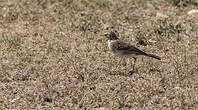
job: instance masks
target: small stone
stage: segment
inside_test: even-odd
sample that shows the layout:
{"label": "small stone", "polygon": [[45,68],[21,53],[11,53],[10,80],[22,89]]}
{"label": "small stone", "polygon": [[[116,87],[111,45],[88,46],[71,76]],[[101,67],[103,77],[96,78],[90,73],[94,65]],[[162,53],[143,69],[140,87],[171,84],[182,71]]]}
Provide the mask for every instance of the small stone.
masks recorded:
{"label": "small stone", "polygon": [[193,9],[193,10],[188,11],[188,15],[198,14],[198,10],[197,9]]}

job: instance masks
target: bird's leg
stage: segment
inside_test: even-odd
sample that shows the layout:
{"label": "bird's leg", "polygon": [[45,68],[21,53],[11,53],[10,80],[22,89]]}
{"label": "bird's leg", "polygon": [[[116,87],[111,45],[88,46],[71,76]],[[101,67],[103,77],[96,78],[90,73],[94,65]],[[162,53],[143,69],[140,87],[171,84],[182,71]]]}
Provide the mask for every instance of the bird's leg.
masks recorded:
{"label": "bird's leg", "polygon": [[122,59],[120,59],[117,64],[117,68],[119,68],[122,61]]}
{"label": "bird's leg", "polygon": [[[126,62],[126,59],[122,57],[121,59],[118,61],[118,64],[119,66],[117,66],[118,70],[120,70],[120,67],[123,69],[125,69],[126,68],[127,62]],[[121,65],[121,66],[120,66]]]}
{"label": "bird's leg", "polygon": [[126,60],[127,59],[123,58],[123,66],[126,66],[127,64]]}
{"label": "bird's leg", "polygon": [[122,63],[122,69],[125,69],[127,64],[126,59],[124,58],[122,58],[123,62]]}
{"label": "bird's leg", "polygon": [[136,57],[132,57],[134,58],[134,63],[132,68],[134,69],[132,70],[135,70],[135,66],[137,58]]}
{"label": "bird's leg", "polygon": [[122,61],[122,59],[121,59],[118,61],[118,65],[120,65]]}

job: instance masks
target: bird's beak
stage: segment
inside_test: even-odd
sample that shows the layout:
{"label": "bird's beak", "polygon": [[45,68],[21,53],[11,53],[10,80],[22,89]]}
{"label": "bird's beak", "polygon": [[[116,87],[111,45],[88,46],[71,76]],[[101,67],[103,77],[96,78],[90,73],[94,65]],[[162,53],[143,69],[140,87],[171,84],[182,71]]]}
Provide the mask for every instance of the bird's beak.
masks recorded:
{"label": "bird's beak", "polygon": [[103,35],[108,39],[109,39],[109,35],[110,34],[106,33]]}

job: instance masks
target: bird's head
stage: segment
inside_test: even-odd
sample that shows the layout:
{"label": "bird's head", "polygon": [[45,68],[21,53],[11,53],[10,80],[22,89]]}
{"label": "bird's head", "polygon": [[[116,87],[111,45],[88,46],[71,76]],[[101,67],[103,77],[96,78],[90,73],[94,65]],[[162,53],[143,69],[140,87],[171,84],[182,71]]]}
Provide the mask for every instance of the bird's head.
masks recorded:
{"label": "bird's head", "polygon": [[105,36],[106,36],[108,40],[118,40],[119,39],[115,33],[116,32],[111,31],[110,33],[106,33]]}

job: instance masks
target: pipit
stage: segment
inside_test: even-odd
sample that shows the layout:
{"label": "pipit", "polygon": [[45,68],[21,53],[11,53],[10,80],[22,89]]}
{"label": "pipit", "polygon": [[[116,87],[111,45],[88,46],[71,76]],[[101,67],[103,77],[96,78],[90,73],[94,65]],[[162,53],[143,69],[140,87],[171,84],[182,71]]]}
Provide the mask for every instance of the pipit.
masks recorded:
{"label": "pipit", "polygon": [[148,54],[139,49],[132,45],[123,41],[119,40],[119,39],[115,33],[116,32],[111,31],[110,33],[105,34],[105,35],[108,39],[108,46],[109,50],[113,52],[116,56],[118,56],[122,58],[122,61],[123,59],[126,67],[126,62],[125,58],[130,57],[134,58],[134,62],[132,67],[134,71],[135,68],[135,64],[137,59],[137,56],[141,55],[146,56],[160,60],[162,59],[158,56],[152,54]]}

